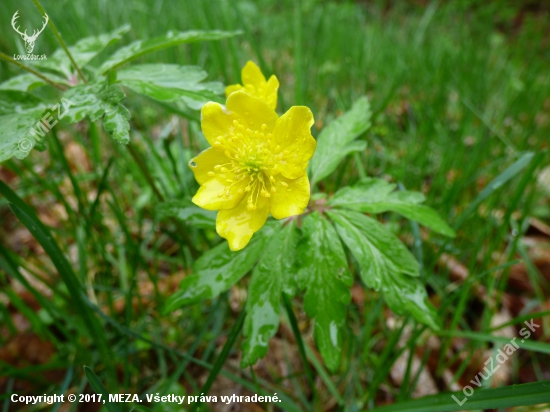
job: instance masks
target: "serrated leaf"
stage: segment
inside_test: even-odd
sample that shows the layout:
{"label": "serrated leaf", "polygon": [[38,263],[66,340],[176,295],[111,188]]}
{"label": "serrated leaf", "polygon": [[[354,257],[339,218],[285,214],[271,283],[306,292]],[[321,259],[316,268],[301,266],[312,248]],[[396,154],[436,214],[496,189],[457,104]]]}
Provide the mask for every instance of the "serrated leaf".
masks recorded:
{"label": "serrated leaf", "polygon": [[355,102],[350,110],[326,126],[319,135],[317,139],[317,147],[314,155],[311,161],[312,185],[328,176],[336,169],[343,158],[352,152],[366,150],[366,142],[353,142],[356,138],[370,128],[372,114],[369,101],[367,97],[362,97]]}
{"label": "serrated leaf", "polygon": [[125,96],[120,85],[111,85],[107,87],[98,83],[89,84],[76,86],[65,93],[65,97],[70,103],[67,113],[64,117],[69,123],[75,123],[82,120],[86,117],[93,122],[103,118],[103,124],[106,131],[114,140],[122,144],[126,144],[130,141],[129,132],[130,128],[129,121],[131,117],[130,113],[124,106],[119,103]]}
{"label": "serrated leaf", "polygon": [[[0,84],[0,90],[15,90],[27,92],[43,86],[48,85],[45,81],[38,77],[30,73],[26,73],[11,78],[4,82]],[[68,84],[66,80],[58,76],[52,74],[48,74],[47,77],[51,80],[57,83],[62,84]]]}
{"label": "serrated leaf", "polygon": [[243,355],[241,363],[242,368],[252,365],[266,354],[269,341],[278,330],[280,314],[280,302],[282,290],[293,295],[296,287],[295,273],[293,269],[296,246],[298,239],[298,232],[296,226],[291,222],[282,230],[272,236],[261,259],[253,272],[248,292],[246,316],[244,326],[244,334],[246,338],[243,344]]}
{"label": "serrated leaf", "polygon": [[92,121],[96,121],[104,115],[105,111],[109,109],[111,105],[108,103],[101,100],[98,96],[102,89],[103,85],[95,83],[93,84],[79,85],[70,89],[65,93],[65,97],[72,103],[68,113],[64,118],[70,123],[75,123],[80,121],[87,117]]}
{"label": "serrated leaf", "polygon": [[399,272],[415,277],[419,276],[420,266],[407,247],[383,225],[375,220],[357,212],[344,211],[332,212],[328,211],[328,215],[335,223],[338,234],[357,260],[361,268],[361,276],[366,285],[378,291],[386,278],[393,272]]}
{"label": "serrated leaf", "polygon": [[41,100],[30,94],[13,90],[0,90],[0,123],[2,126],[0,129],[0,162],[7,160],[14,156],[20,159],[25,158],[32,149],[37,144],[37,138],[31,132],[42,117],[46,107]]}
{"label": "serrated leaf", "polygon": [[257,233],[247,247],[237,252],[232,252],[229,248],[227,242],[223,242],[201,256],[194,265],[194,274],[188,276],[181,282],[178,290],[167,299],[162,312],[166,314],[182,306],[191,304],[202,299],[212,299],[227,290],[252,269],[261,255],[270,237],[276,229],[271,225],[266,225],[261,231]]}
{"label": "serrated leaf", "polygon": [[340,210],[327,213],[334,222],[339,235],[357,261],[360,267],[360,276],[366,285],[378,291],[382,291],[388,305],[396,314],[401,315],[411,314],[416,320],[429,326],[434,329],[439,329],[436,311],[428,301],[425,289],[418,280],[411,277],[419,275],[419,264],[401,241],[390,232],[380,223],[358,212]]}
{"label": "serrated leaf", "polygon": [[119,85],[111,85],[106,87],[99,92],[98,97],[103,101],[114,105],[120,103],[125,97],[125,93]]}
{"label": "serrated leaf", "polygon": [[203,209],[196,206],[189,201],[181,200],[171,200],[166,202],[160,203],[155,207],[155,210],[157,219],[165,219],[174,217],[185,223],[198,228],[214,229],[216,224],[216,212]]}
{"label": "serrated leaf", "polygon": [[218,82],[210,82],[200,83],[207,77],[207,73],[198,66],[181,66],[174,64],[145,64],[129,67],[118,72],[117,78],[120,83],[139,93],[161,101],[169,101],[181,103],[193,109],[200,109],[206,102],[219,99],[218,95],[223,93],[224,89],[222,84]]}
{"label": "serrated leaf", "polygon": [[400,191],[394,191],[395,185],[387,182],[381,179],[366,178],[354,186],[341,188],[328,202],[329,206],[340,207],[367,213],[381,213],[389,211],[396,212],[437,232],[450,237],[456,236],[454,230],[432,209],[427,206],[419,204],[425,200],[424,195],[418,192]]}
{"label": "serrated leaf", "polygon": [[129,111],[121,104],[117,104],[112,111],[106,113],[103,122],[104,129],[117,143],[125,144],[129,143],[130,139],[129,133],[130,129],[129,121],[131,116]]}
{"label": "serrated leaf", "polygon": [[232,32],[215,30],[209,31],[198,31],[194,31],[180,32],[176,33],[170,32],[166,35],[146,40],[141,40],[134,42],[127,46],[120,49],[114,53],[111,57],[107,59],[99,69],[100,73],[105,74],[107,71],[115,69],[123,65],[132,60],[151,52],[182,44],[205,41],[219,40],[235,36],[241,32]]}
{"label": "serrated leaf", "polygon": [[[130,31],[130,25],[125,25],[109,33],[103,34],[82,39],[72,46],[68,48],[76,63],[81,68],[85,66],[96,56],[107,47],[119,41],[126,32]],[[36,61],[32,62],[34,66],[64,74],[68,79],[75,70],[65,51],[61,48],[55,51],[47,60]]]}
{"label": "serrated leaf", "polygon": [[342,329],[345,324],[347,306],[351,298],[349,288],[353,282],[342,245],[335,229],[327,219],[321,218],[318,212],[306,216],[303,223],[304,241],[300,243],[298,254],[300,261],[299,283],[301,287],[306,289],[304,300],[304,308],[308,316],[315,319],[314,334],[316,344],[328,368],[332,371],[336,370],[340,364],[342,340]]}

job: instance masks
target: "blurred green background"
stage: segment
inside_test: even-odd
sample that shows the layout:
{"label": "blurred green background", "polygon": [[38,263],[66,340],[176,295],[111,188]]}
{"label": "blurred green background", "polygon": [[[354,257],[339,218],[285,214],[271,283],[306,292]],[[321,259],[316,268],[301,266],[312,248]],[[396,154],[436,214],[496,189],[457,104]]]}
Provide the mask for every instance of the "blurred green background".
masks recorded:
{"label": "blurred green background", "polygon": [[[487,318],[479,325],[480,314],[498,314],[503,301],[501,294],[494,305],[469,289],[454,294],[452,265],[442,264],[441,254],[449,256],[466,271],[477,275],[523,255],[515,248],[517,237],[530,233],[532,217],[546,225],[550,222],[550,176],[541,172],[549,163],[550,101],[550,5],[543,1],[344,1],[100,0],[42,1],[45,8],[69,46],[81,38],[107,32],[128,23],[132,25],[122,44],[175,31],[198,29],[242,30],[243,34],[230,40],[177,47],[147,55],[138,61],[200,65],[209,73],[209,79],[231,84],[240,82],[240,69],[248,59],[258,63],[266,75],[276,74],[281,82],[279,113],[298,103],[308,105],[315,115],[314,134],[365,93],[372,100],[374,125],[366,136],[368,151],[348,159],[322,188],[330,193],[344,183],[352,183],[364,175],[384,177],[427,195],[429,204],[453,225],[487,184],[527,151],[541,153],[538,162],[498,189],[462,225],[455,241],[422,235],[425,244],[415,247],[435,306],[446,298],[452,302],[441,316],[447,329],[489,328]],[[54,217],[50,223],[67,254],[76,255],[81,274],[117,322],[158,343],[149,345],[113,325],[105,327],[119,386],[112,391],[138,392],[181,389],[176,382],[196,393],[203,380],[204,368],[189,365],[183,353],[211,364],[243,300],[245,283],[215,301],[195,305],[161,320],[156,309],[194,259],[191,249],[174,247],[172,232],[178,230],[168,224],[158,228],[154,219],[155,199],[142,172],[126,151],[106,139],[102,148],[92,147],[88,134],[77,128],[70,129],[60,138],[72,169],[85,192],[97,187],[108,159],[114,157],[114,172],[106,182],[111,201],[102,212],[104,218],[96,237],[84,240],[75,221]],[[81,366],[88,363],[102,377],[105,361],[85,342],[60,341],[50,318],[18,294],[4,270],[0,269],[4,300],[0,304],[7,331],[1,336],[9,353],[0,352],[0,387],[35,393],[71,388],[88,392]],[[334,382],[350,411],[381,401],[410,398],[415,388],[395,389],[389,369],[401,352],[382,349],[401,338],[384,324],[387,314],[372,291],[355,298],[349,314],[348,349],[341,373],[319,384],[324,409],[338,408],[326,381]],[[144,99],[126,100],[133,115],[132,138],[165,196],[174,198],[192,193],[194,182],[182,159],[171,159],[166,148],[166,134],[185,141],[199,129],[192,121],[172,132],[170,110]],[[0,168],[1,178],[49,217],[71,190],[59,150],[54,144],[49,152],[31,154],[24,162],[11,160]],[[233,375],[216,390],[244,385],[234,377],[242,373],[251,391],[255,386],[288,393],[298,407],[313,408],[301,369],[294,370],[292,341],[283,329],[271,357],[257,371],[238,371],[237,363],[227,366]],[[38,249],[17,232],[19,226],[3,203],[0,215],[4,221],[0,238],[7,255],[37,279],[41,271],[53,272]],[[546,272],[527,263],[526,279],[537,286],[523,290],[515,284],[484,275],[479,284],[525,299],[521,306],[504,305],[513,318],[524,314],[523,310],[548,306]],[[31,0],[1,0],[0,50],[9,55],[23,53],[23,42],[10,26],[11,15],[19,9],[22,28],[40,27],[40,16]],[[442,373],[452,366],[455,381],[472,377],[467,356],[485,347],[478,341],[456,350],[456,357],[439,356],[434,380],[439,391],[453,389]],[[514,362],[506,383],[518,383],[549,378],[548,356],[530,353]],[[52,356],[43,359],[9,349],[19,329],[10,319],[15,312],[24,314],[31,326],[24,334],[36,334]],[[46,303],[54,313],[65,313],[66,328],[79,328],[80,319],[52,289]],[[59,47],[50,29],[38,38],[34,54],[50,54]],[[387,223],[407,242],[420,236],[409,224],[393,216]],[[203,250],[217,241],[212,234],[191,230]],[[20,73],[18,68],[0,60],[0,82]],[[131,306],[132,296],[154,296]],[[190,156],[198,149],[187,144],[184,153]],[[300,322],[306,336],[310,326],[303,317]],[[112,53],[119,46],[112,46],[94,61]],[[405,344],[415,345],[413,334]]]}

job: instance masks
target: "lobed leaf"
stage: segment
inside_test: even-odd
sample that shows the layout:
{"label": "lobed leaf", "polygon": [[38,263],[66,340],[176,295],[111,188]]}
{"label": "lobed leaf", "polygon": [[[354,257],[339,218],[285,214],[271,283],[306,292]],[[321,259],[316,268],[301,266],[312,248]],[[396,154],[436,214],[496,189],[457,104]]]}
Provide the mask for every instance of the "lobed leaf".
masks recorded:
{"label": "lobed leaf", "polygon": [[362,151],[366,150],[366,142],[353,141],[359,136],[370,128],[372,114],[370,104],[367,97],[362,97],[355,102],[350,110],[326,126],[319,135],[317,139],[317,147],[314,155],[311,161],[311,181],[312,185],[330,175],[337,167],[344,157],[353,152]]}
{"label": "lobed leaf", "polygon": [[6,161],[14,156],[19,159],[25,158],[32,149],[37,143],[37,137],[30,131],[36,129],[36,125],[41,119],[46,107],[41,100],[34,96],[24,92],[12,90],[0,90],[0,123],[2,126],[0,129],[0,162]]}
{"label": "lobed leaf", "polygon": [[193,109],[200,109],[206,102],[219,99],[218,95],[223,93],[224,89],[222,84],[218,82],[201,82],[209,75],[198,66],[181,66],[174,64],[144,64],[129,67],[118,72],[117,78],[120,83],[143,95],[162,101],[178,102]]}
{"label": "lobed leaf", "polygon": [[107,87],[99,83],[88,84],[76,86],[65,93],[65,98],[71,103],[67,113],[64,117],[70,123],[75,123],[82,120],[86,117],[93,122],[103,118],[103,122],[104,128],[113,139],[122,144],[129,143],[129,132],[130,128],[129,121],[131,116],[129,111],[120,103],[125,97],[124,93],[119,85],[111,85]]}
{"label": "lobed leaf", "polygon": [[246,248],[238,252],[232,252],[229,248],[227,242],[223,242],[201,256],[196,262],[194,268],[194,274],[186,277],[180,284],[180,288],[166,300],[162,313],[166,314],[177,309],[182,306],[191,304],[202,299],[212,299],[230,288],[252,269],[261,255],[270,237],[276,229],[271,225],[266,225],[261,231],[256,234]]}
{"label": "lobed leaf", "polygon": [[378,291],[382,291],[388,305],[397,315],[406,315],[411,314],[416,320],[429,326],[433,329],[439,329],[436,310],[427,300],[427,296],[424,286],[413,276],[418,276],[419,266],[415,259],[402,242],[391,233],[380,223],[358,212],[340,210],[327,213],[334,222],[339,235],[357,261],[360,267],[360,276],[366,285]]}
{"label": "lobed leaf", "polygon": [[405,217],[430,228],[436,232],[451,237],[455,237],[456,233],[435,211],[427,206],[419,204],[425,200],[424,195],[418,192],[400,191],[394,191],[396,186],[381,179],[365,178],[354,186],[341,188],[328,202],[330,206],[343,208],[368,213],[381,213],[389,211],[397,212]]}
{"label": "lobed leaf", "polygon": [[129,143],[130,139],[129,133],[130,129],[129,121],[131,117],[130,112],[121,104],[114,105],[113,111],[106,112],[103,121],[103,125],[106,132],[118,143],[125,144]]}
{"label": "lobed leaf", "polygon": [[298,254],[300,261],[300,268],[298,280],[300,287],[306,290],[304,301],[304,307],[308,317],[315,318],[314,335],[316,343],[327,366],[332,372],[338,368],[341,359],[342,329],[345,325],[347,306],[351,298],[349,288],[353,281],[347,262],[343,247],[334,228],[327,219],[322,219],[318,212],[306,216],[303,222],[305,240],[300,244]]}
{"label": "lobed leaf", "polygon": [[253,272],[248,290],[248,296],[246,306],[246,316],[244,326],[244,334],[246,338],[243,344],[243,355],[241,363],[242,368],[251,365],[266,354],[269,341],[278,330],[280,314],[280,302],[282,290],[290,294],[295,294],[296,284],[294,267],[295,252],[299,236],[296,226],[291,222],[282,230],[272,236],[261,259]]}
{"label": "lobed leaf", "polygon": [[[30,73],[26,73],[13,77],[0,84],[0,90],[16,90],[25,92],[30,91],[42,86],[49,85],[45,81],[38,77]],[[47,77],[51,80],[59,84],[63,84],[68,85],[67,80],[60,77],[52,74],[48,74]]]}
{"label": "lobed leaf", "polygon": [[103,74],[110,70],[116,69],[132,60],[151,52],[182,44],[205,41],[219,40],[232,37],[241,33],[237,31],[230,32],[217,30],[207,31],[196,31],[179,32],[177,33],[170,32],[163,36],[157,37],[152,39],[135,41],[129,45],[118,50],[105,61],[98,71]]}

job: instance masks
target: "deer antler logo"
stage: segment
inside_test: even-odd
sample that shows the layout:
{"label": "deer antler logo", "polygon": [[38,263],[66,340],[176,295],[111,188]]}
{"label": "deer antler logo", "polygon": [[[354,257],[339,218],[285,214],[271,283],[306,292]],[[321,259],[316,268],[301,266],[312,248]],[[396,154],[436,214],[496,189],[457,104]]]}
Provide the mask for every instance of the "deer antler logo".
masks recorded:
{"label": "deer antler logo", "polygon": [[42,32],[45,28],[48,23],[49,19],[47,13],[44,17],[45,20],[41,30],[34,30],[31,36],[27,35],[27,31],[21,32],[17,26],[16,28],[16,20],[18,19],[19,15],[18,16],[19,11],[16,11],[12,19],[11,23],[14,30],[21,36],[25,43],[25,47],[28,54],[32,53],[33,49],[34,49],[35,43],[38,37]]}

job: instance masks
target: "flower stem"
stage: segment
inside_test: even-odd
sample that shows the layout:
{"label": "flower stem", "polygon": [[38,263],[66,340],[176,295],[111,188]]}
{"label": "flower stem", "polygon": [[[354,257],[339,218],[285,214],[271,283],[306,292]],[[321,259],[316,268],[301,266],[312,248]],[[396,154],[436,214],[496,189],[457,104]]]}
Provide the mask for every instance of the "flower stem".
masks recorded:
{"label": "flower stem", "polygon": [[[62,38],[54,23],[50,17],[49,24],[56,38],[67,55],[80,77],[84,83],[88,83],[83,73],[75,61],[66,44]],[[39,10],[43,15],[46,15],[46,12],[44,8],[41,4],[39,0],[33,0],[34,3]]]}
{"label": "flower stem", "polygon": [[58,84],[44,76],[40,73],[33,69],[25,65],[5,54],[1,52],[0,53],[0,58],[5,60],[16,65],[21,68],[29,72],[38,77],[50,85],[62,91],[66,91],[66,87],[63,86]]}

